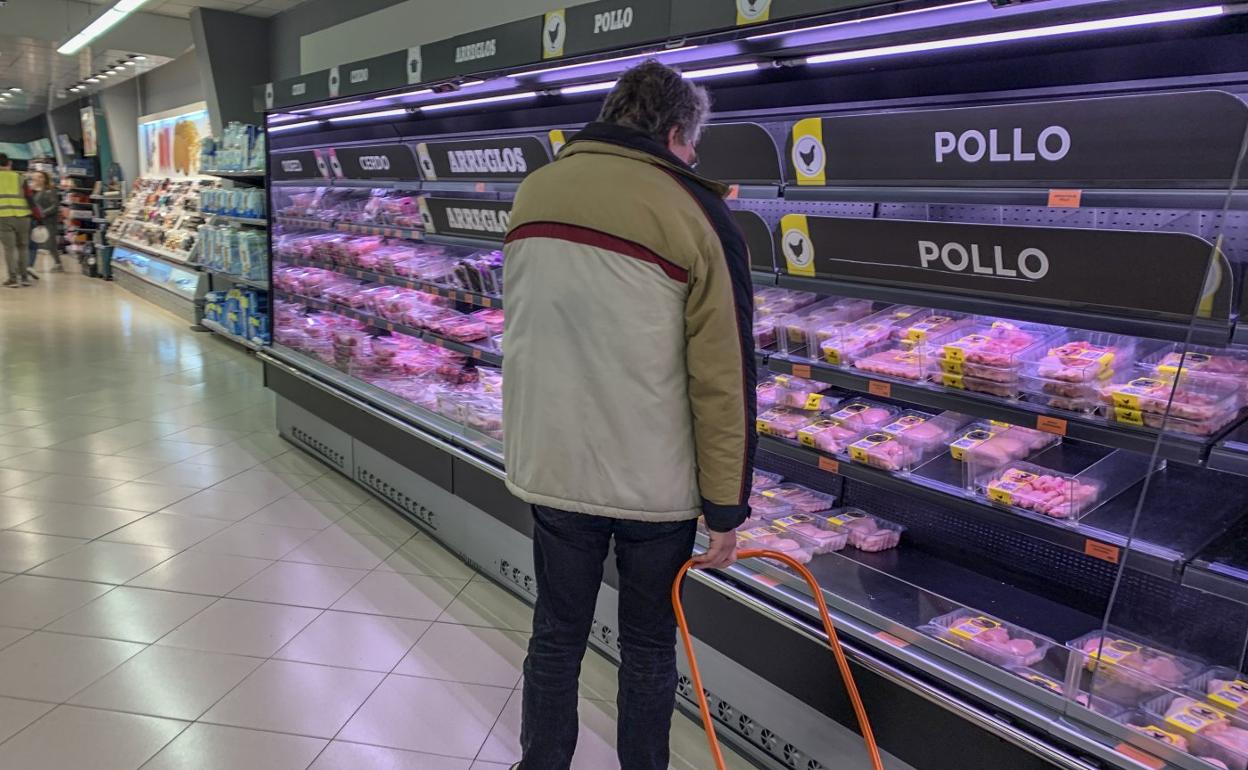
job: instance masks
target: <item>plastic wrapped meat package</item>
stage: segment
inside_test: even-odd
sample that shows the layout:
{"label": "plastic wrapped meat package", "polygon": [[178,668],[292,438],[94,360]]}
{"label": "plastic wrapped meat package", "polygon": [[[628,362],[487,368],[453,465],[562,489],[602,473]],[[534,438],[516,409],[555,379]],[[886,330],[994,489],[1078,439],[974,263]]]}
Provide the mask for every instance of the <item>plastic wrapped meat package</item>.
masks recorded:
{"label": "plastic wrapped meat package", "polygon": [[847,532],[849,545],[865,552],[878,552],[897,547],[905,527],[881,519],[855,508],[843,508],[828,513],[824,524],[835,530]]}
{"label": "plastic wrapped meat package", "polygon": [[1248,766],[1248,723],[1241,716],[1229,714],[1217,708],[1210,702],[1181,695],[1171,695],[1167,694],[1145,704],[1144,710],[1153,716],[1164,720],[1164,726],[1170,731],[1183,737],[1187,743],[1187,751],[1197,756],[1212,758],[1230,770],[1245,770]]}
{"label": "plastic wrapped meat package", "polygon": [[[1011,673],[1034,685],[1045,689],[1057,695],[1066,697],[1066,688],[1064,683],[1054,676],[1050,676],[1032,667],[1018,667],[1012,666],[1007,668]],[[1127,709],[1120,705],[1081,690],[1075,693],[1072,700],[1076,703],[1097,713],[1112,719],[1121,715]]]}
{"label": "plastic wrapped meat package", "polygon": [[1060,473],[1028,463],[1011,463],[1005,469],[993,472],[983,483],[980,493],[994,502],[1060,519],[1076,518],[1093,508],[1101,500],[1104,487],[1100,481],[1073,475]]}
{"label": "plastic wrapped meat package", "polygon": [[781,483],[759,492],[762,497],[772,500],[778,500],[798,511],[809,513],[815,513],[831,509],[835,504],[836,496],[816,491],[796,483],[787,482]]}
{"label": "plastic wrapped meat package", "polygon": [[1142,360],[1139,365],[1146,370],[1154,370],[1156,374],[1171,378],[1178,377],[1182,382],[1205,383],[1231,383],[1237,385],[1248,395],[1248,352],[1240,350],[1220,349],[1194,346],[1185,347],[1181,344],[1174,344],[1163,348]]}
{"label": "plastic wrapped meat package", "polygon": [[1027,667],[1039,663],[1054,645],[1052,641],[1019,627],[969,609],[961,609],[934,619],[922,629],[930,634],[996,666],[1005,667]]}
{"label": "plastic wrapped meat package", "polygon": [[824,383],[786,375],[775,375],[759,383],[757,393],[759,406],[774,406],[787,407],[809,411],[817,411],[832,407],[837,403],[837,399],[825,395],[832,387]]}
{"label": "plastic wrapped meat package", "polygon": [[849,429],[861,431],[865,431],[881,427],[891,422],[900,414],[901,410],[896,407],[863,399],[853,399],[840,404],[837,410],[826,414],[827,418]]}
{"label": "plastic wrapped meat package", "polygon": [[776,406],[759,414],[756,421],[756,429],[759,434],[768,435],[791,440],[797,440],[798,431],[815,420],[818,413],[809,412],[804,410]]}
{"label": "plastic wrapped meat package", "polygon": [[933,312],[916,306],[893,306],[856,321],[834,320],[810,327],[808,345],[812,351],[817,350],[819,357],[831,364],[849,366],[859,359],[882,348],[902,341],[909,326],[916,321],[916,317]]}
{"label": "plastic wrapped meat package", "polygon": [[751,489],[755,492],[772,487],[782,482],[784,478],[781,474],[765,471],[755,468],[752,475]]}
{"label": "plastic wrapped meat package", "polygon": [[848,532],[833,527],[826,522],[826,518],[802,512],[774,519],[772,525],[802,536],[811,544],[813,556],[842,550],[848,544]]}
{"label": "plastic wrapped meat package", "polygon": [[933,357],[930,375],[932,381],[950,388],[980,392],[1011,399],[1019,397],[1021,387],[1021,374],[1026,360],[1042,352],[1042,346],[1056,333],[1052,327],[996,320],[989,323],[975,326],[962,336],[945,340]]}
{"label": "plastic wrapped meat package", "polygon": [[818,300],[818,296],[810,292],[796,291],[773,287],[755,290],[754,297],[756,316],[769,316],[784,313],[789,313],[812,304]]}
{"label": "plastic wrapped meat package", "polygon": [[817,545],[803,536],[795,532],[790,532],[774,525],[766,525],[738,531],[738,549],[760,549],[780,552],[803,564],[808,563],[813,556]]}
{"label": "plastic wrapped meat package", "polygon": [[1236,669],[1225,667],[1214,667],[1207,671],[1190,684],[1187,692],[1206,699],[1216,707],[1230,714],[1248,718],[1248,676]]}
{"label": "plastic wrapped meat package", "polygon": [[1090,413],[1100,407],[1099,388],[1118,373],[1133,366],[1142,346],[1137,338],[1113,334],[1077,331],[1069,332],[1050,342],[1043,355],[1025,362],[1023,368],[1022,389],[1050,407],[1070,411]]}
{"label": "plastic wrapped meat package", "polygon": [[1229,381],[1182,377],[1177,380],[1164,377],[1137,377],[1129,381],[1112,383],[1101,387],[1101,399],[1108,416],[1116,422],[1159,429],[1168,432],[1204,436],[1215,433],[1236,420],[1244,404],[1242,388],[1237,384]]}
{"label": "plastic wrapped meat package", "polygon": [[854,362],[855,368],[873,374],[914,381],[927,380],[929,364],[929,352],[924,347],[907,346],[890,348],[858,359]]}
{"label": "plastic wrapped meat package", "polygon": [[768,521],[774,518],[789,515],[796,512],[794,508],[782,499],[765,496],[761,493],[767,489],[753,490],[747,500],[751,511],[751,519],[762,521]]}
{"label": "plastic wrapped meat package", "polygon": [[907,411],[882,428],[861,437],[849,445],[848,453],[855,462],[888,471],[907,472],[942,450],[957,429],[968,421],[966,417],[952,413],[939,416],[929,415],[915,411]]}
{"label": "plastic wrapped meat package", "polygon": [[984,473],[1023,459],[1061,441],[1056,435],[1030,429],[990,422],[978,422],[966,427],[949,445],[951,456],[964,465],[964,481],[968,489],[973,488],[975,483]]}
{"label": "plastic wrapped meat package", "polygon": [[1146,700],[1177,689],[1201,672],[1202,666],[1197,662],[1134,640],[1120,632],[1101,633],[1095,630],[1066,644],[1077,656],[1086,670],[1094,673],[1089,689],[1096,695],[1127,706],[1135,706]]}
{"label": "plastic wrapped meat package", "polygon": [[812,330],[827,324],[852,322],[871,314],[874,305],[868,300],[831,297],[791,312],[778,314],[773,317],[776,327],[777,346],[780,352],[792,355],[804,355],[808,357],[817,357],[818,353],[807,350],[808,338]]}
{"label": "plastic wrapped meat package", "polygon": [[797,434],[797,439],[801,444],[818,450],[827,454],[839,454],[844,452],[847,446],[861,435],[864,431],[845,427],[840,422],[823,417],[815,420],[800,429]]}

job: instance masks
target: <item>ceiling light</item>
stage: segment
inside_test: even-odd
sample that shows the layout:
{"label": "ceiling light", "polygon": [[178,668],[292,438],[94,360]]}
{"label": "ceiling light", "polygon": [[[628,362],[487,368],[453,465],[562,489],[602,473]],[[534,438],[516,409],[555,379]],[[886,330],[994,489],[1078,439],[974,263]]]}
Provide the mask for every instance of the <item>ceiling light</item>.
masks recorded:
{"label": "ceiling light", "polygon": [[350,106],[362,103],[363,100],[354,100],[352,101],[314,107],[292,110],[288,111],[293,114],[311,114],[323,110],[327,110]]}
{"label": "ceiling light", "polygon": [[1095,20],[960,37],[811,56],[804,60],[808,64],[820,64],[871,59],[903,54],[969,47],[1002,42],[1060,36],[1092,31],[1116,29],[1216,17],[1225,13],[1225,6],[1218,5]]}
{"label": "ceiling light", "polygon": [[69,55],[76,53],[93,40],[103,34],[125,18],[130,13],[136,10],[144,4],[147,0],[119,0],[114,6],[108,9],[65,43],[57,49],[58,53]]}
{"label": "ceiling light", "polygon": [[734,74],[757,71],[763,66],[758,63],[748,63],[744,64],[730,65],[697,70],[686,71],[682,74],[683,78],[690,80],[702,79]]}
{"label": "ceiling light", "polygon": [[434,89],[430,88],[419,89],[419,90],[401,93],[392,96],[382,97],[384,99],[389,100],[426,95],[434,92]]}
{"label": "ceiling light", "polygon": [[148,58],[147,57],[142,55],[135,55],[132,57],[134,61],[144,61]]}
{"label": "ceiling light", "polygon": [[22,92],[22,88],[18,87],[11,87],[7,90],[12,93],[20,93]]}
{"label": "ceiling light", "polygon": [[[395,117],[408,114],[406,108],[379,111],[329,119],[331,123],[348,122],[388,117]],[[292,126],[282,126],[283,129],[294,127]]]}
{"label": "ceiling light", "polygon": [[124,62],[124,66],[129,67],[134,67],[136,63],[132,60]]}
{"label": "ceiling light", "polygon": [[128,13],[136,10],[146,3],[148,0],[119,0],[114,7],[115,9],[124,13]]}
{"label": "ceiling light", "polygon": [[271,133],[318,125],[321,121],[314,120],[306,121],[278,126],[271,127],[267,130]]}
{"label": "ceiling light", "polygon": [[530,77],[557,72],[561,72],[586,67],[633,60],[644,58],[657,58],[673,53],[692,50],[700,46],[692,45],[658,51],[655,51],[578,63],[540,69],[509,74],[508,77]]}
{"label": "ceiling light", "polygon": [[97,77],[89,77],[91,78],[87,78],[85,82],[93,84],[101,82],[99,81],[101,80]]}
{"label": "ceiling light", "polygon": [[562,87],[557,91],[562,95],[570,95],[599,92],[611,90],[615,86],[618,81],[613,80],[602,82]]}
{"label": "ceiling light", "polygon": [[106,79],[110,76],[108,72],[101,71],[95,76],[101,80]]}
{"label": "ceiling light", "polygon": [[493,96],[436,104],[426,105],[419,108],[423,112],[429,112],[453,108],[493,103],[513,101],[535,97],[537,92],[530,91]]}

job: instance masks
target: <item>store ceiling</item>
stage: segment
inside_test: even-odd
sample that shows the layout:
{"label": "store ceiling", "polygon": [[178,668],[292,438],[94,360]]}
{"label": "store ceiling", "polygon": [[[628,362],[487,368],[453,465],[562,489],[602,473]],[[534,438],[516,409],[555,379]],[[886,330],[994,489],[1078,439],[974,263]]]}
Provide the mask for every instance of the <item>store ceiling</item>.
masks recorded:
{"label": "store ceiling", "polygon": [[[141,8],[143,12],[183,18],[187,18],[194,7],[210,9],[229,11],[259,17],[269,17],[299,5],[303,0],[150,0]],[[85,0],[93,5],[113,5],[117,0]]]}

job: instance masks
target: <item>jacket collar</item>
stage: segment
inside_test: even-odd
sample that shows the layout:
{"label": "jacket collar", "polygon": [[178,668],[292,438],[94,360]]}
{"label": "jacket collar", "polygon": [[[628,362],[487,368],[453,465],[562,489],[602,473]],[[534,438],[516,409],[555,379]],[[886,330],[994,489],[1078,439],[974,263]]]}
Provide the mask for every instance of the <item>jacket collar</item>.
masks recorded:
{"label": "jacket collar", "polygon": [[691,167],[673,154],[663,145],[638,130],[612,123],[594,122],[575,134],[558,155],[559,159],[582,153],[610,154],[639,160],[668,169],[710,190],[720,197],[725,197],[730,189],[728,185],[699,176]]}

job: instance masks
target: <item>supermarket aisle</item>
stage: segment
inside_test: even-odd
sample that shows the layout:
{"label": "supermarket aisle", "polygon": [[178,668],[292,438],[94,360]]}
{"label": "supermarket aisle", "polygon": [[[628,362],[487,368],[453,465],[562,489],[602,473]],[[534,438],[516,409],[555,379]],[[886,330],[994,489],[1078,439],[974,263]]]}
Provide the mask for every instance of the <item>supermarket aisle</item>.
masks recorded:
{"label": "supermarket aisle", "polygon": [[[516,761],[520,671],[530,614],[527,607],[473,572],[394,513],[274,434],[272,400],[251,357],[216,337],[190,332],[184,323],[112,285],[68,274],[47,276],[36,288],[0,293],[0,768],[52,770],[247,770],[369,770],[495,770]],[[583,679],[581,769],[617,767],[613,757],[614,669],[591,652]],[[690,721],[676,717],[674,768],[708,767],[702,735]]]}

